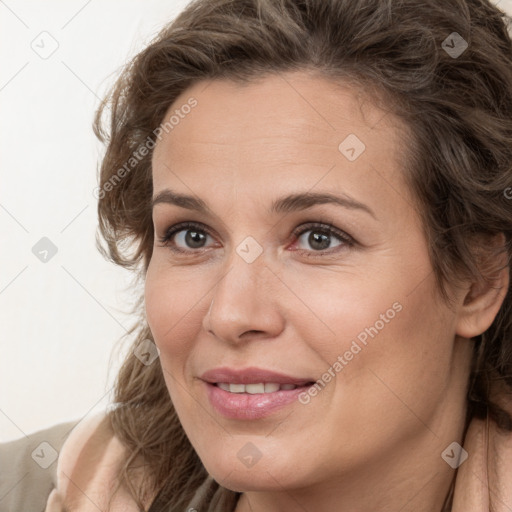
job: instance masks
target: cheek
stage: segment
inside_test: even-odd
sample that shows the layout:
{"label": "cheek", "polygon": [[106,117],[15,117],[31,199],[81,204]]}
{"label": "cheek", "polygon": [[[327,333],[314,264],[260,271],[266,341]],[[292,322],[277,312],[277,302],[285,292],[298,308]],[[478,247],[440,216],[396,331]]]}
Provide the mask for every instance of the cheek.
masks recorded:
{"label": "cheek", "polygon": [[[409,296],[391,287],[389,282],[389,287],[379,290],[374,287],[364,306],[342,299],[343,305],[337,318],[338,343],[317,348],[336,376],[310,401],[320,403],[329,413],[329,421],[324,422],[322,433],[334,453],[350,453],[358,457],[371,457],[380,450],[402,441],[404,436],[413,435],[425,429],[424,424],[430,424],[450,382],[450,351],[453,347],[453,337],[451,331],[451,318],[442,307],[438,300],[429,299],[425,290]],[[350,439],[350,449],[345,444],[345,439]],[[335,367],[338,356],[342,358]],[[322,380],[328,381],[329,373]]]}
{"label": "cheek", "polygon": [[200,309],[201,304],[200,299],[204,294],[194,286],[190,286],[191,278],[183,279],[183,273],[173,272],[166,268],[150,264],[146,277],[144,294],[145,302],[146,318],[155,342],[160,351],[159,359],[167,389],[174,405],[182,414],[190,405],[187,400],[188,395],[182,396],[182,390],[186,383],[186,365],[194,346],[193,340],[196,338],[198,330],[201,326]]}
{"label": "cheek", "polygon": [[[373,309],[372,318],[366,318],[369,324],[361,331],[367,344],[358,343],[362,349],[346,367],[342,376],[351,408],[361,416],[362,423],[371,424],[371,417],[388,418],[388,427],[402,425],[402,429],[414,429],[422,426],[417,417],[425,421],[434,413],[446,390],[451,374],[451,354],[454,337],[452,315],[437,298],[430,296],[429,283],[422,290],[410,295],[398,295],[399,308],[391,315],[387,314],[384,307]],[[388,319],[387,323],[379,318],[381,312]]]}
{"label": "cheek", "polygon": [[145,307],[147,320],[156,344],[161,352],[162,365],[177,361],[191,348],[190,339],[201,326],[201,312],[206,299],[202,303],[201,299],[206,292],[201,285],[191,285],[191,282],[200,283],[202,279],[192,279],[187,274],[186,279],[183,272],[172,272],[156,265],[150,265],[146,276],[145,287]]}
{"label": "cheek", "polygon": [[299,290],[298,299],[293,295],[287,296],[287,305],[290,310],[290,325],[298,331],[299,337],[321,356],[326,363],[333,364],[338,355],[342,355],[351,348],[352,341],[357,340],[363,348],[364,342],[371,339],[371,335],[376,332],[375,323],[380,338],[396,317],[400,315],[402,308],[400,304],[401,287],[385,279],[385,273],[365,273],[351,269],[337,269],[336,273],[330,270],[323,275],[319,269],[296,271],[292,268],[283,278],[292,290]]}
{"label": "cheek", "polygon": [[[359,404],[371,399],[372,406],[366,412],[374,416],[373,407],[382,414],[389,410],[405,408],[397,396],[409,403],[420,401],[427,414],[445,388],[450,376],[450,352],[453,348],[454,332],[454,316],[443,304],[437,293],[433,274],[428,274],[429,268],[426,263],[420,272],[413,268],[391,265],[385,271],[362,274],[346,273],[339,279],[319,279],[316,286],[308,287],[307,303],[319,316],[305,313],[295,316],[302,334],[307,333],[316,353],[325,363],[325,372],[335,373],[338,384],[336,394],[343,395],[342,401],[353,402],[355,410],[363,411]],[[418,275],[430,276],[418,285]],[[411,258],[417,265],[424,262]]]}

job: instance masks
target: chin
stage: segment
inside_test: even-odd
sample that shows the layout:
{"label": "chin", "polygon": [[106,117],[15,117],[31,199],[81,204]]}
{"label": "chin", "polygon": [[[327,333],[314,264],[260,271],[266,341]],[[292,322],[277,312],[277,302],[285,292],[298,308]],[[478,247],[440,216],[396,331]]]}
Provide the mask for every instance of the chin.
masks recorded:
{"label": "chin", "polygon": [[[255,448],[250,446],[250,441],[240,450],[218,454],[213,454],[203,461],[205,468],[214,479],[224,487],[236,492],[261,491],[278,491],[285,488],[301,487],[299,480],[303,480],[296,470],[302,465],[298,460],[290,461],[285,458],[279,459],[273,456],[265,458],[264,452],[260,454],[262,458],[250,460],[251,454],[257,456]],[[295,468],[292,472],[290,468]]]}
{"label": "chin", "polygon": [[287,488],[287,489],[291,487],[287,481],[282,479],[280,475],[276,476],[263,471],[257,471],[237,472],[233,471],[226,479],[222,477],[227,473],[212,474],[213,478],[224,487],[235,492],[246,492],[255,491],[259,492],[266,491],[282,491],[283,487]]}

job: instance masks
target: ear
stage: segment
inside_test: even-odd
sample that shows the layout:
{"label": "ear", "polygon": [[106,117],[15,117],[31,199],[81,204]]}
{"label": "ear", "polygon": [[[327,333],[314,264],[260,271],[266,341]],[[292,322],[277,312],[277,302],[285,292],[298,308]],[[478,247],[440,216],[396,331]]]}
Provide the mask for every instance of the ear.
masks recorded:
{"label": "ear", "polygon": [[[456,334],[469,339],[485,332],[492,324],[507,294],[510,281],[509,269],[507,252],[504,248],[506,241],[505,237],[503,233],[490,239],[480,240],[478,250],[478,261],[483,277],[479,277],[476,281],[470,283],[463,297],[463,301],[459,308],[459,313],[456,328]],[[497,256],[492,254],[495,250],[500,248],[504,250]]]}

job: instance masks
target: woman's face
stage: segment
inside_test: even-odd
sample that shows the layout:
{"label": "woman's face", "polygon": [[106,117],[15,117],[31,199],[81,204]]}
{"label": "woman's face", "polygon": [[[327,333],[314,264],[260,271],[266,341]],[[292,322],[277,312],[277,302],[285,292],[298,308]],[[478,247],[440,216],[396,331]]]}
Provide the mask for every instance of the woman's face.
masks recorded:
{"label": "woman's face", "polygon": [[[154,149],[153,165],[155,245],[147,276],[145,294],[147,318],[156,343],[168,390],[187,434],[209,473],[226,487],[237,490],[306,488],[318,484],[400,472],[419,465],[447,467],[440,454],[450,442],[458,439],[464,416],[464,397],[470,353],[469,342],[457,336],[457,308],[449,309],[438,296],[426,241],[412,196],[405,183],[405,129],[394,116],[377,108],[354,89],[300,73],[289,73],[241,86],[224,80],[195,84],[177,99],[164,118],[175,117]],[[248,374],[246,382],[256,386],[223,388],[206,382],[205,372],[220,368],[238,370],[259,368],[305,382],[317,382],[317,386],[274,391],[277,377]],[[209,375],[212,382],[235,382],[237,377]],[[173,226],[188,221],[195,225],[181,228],[162,242]],[[190,196],[190,200],[172,201],[175,196]]]}

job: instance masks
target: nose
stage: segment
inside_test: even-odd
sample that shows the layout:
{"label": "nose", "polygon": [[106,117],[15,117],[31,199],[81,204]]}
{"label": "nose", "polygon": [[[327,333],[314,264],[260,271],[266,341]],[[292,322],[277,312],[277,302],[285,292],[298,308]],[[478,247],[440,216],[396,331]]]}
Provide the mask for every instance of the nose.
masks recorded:
{"label": "nose", "polygon": [[278,336],[284,327],[284,318],[279,301],[279,281],[261,257],[249,264],[236,254],[235,254],[228,269],[220,279],[213,291],[213,297],[210,306],[203,319],[203,327],[209,334],[230,344],[237,345],[253,338],[273,338]]}

